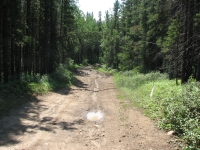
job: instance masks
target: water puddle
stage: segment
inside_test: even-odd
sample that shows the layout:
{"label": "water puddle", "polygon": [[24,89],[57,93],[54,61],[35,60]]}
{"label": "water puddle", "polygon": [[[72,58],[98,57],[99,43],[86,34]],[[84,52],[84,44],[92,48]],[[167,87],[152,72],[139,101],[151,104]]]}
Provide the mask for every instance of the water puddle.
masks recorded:
{"label": "water puddle", "polygon": [[86,117],[87,117],[88,120],[93,121],[101,121],[103,119],[104,115],[101,111],[96,111],[98,112],[89,112]]}

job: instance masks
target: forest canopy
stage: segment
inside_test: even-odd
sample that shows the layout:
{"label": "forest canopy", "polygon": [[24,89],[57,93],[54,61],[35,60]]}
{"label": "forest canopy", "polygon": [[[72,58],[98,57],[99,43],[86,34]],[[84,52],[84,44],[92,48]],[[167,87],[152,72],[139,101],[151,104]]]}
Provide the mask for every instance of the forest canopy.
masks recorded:
{"label": "forest canopy", "polygon": [[37,0],[4,0],[0,2],[0,12],[1,10],[0,22],[0,83],[6,83],[13,79],[20,79],[22,75],[41,75],[53,73],[59,65],[68,62],[72,60],[76,63],[105,63],[107,67],[119,70],[135,70],[145,73],[153,71],[158,71],[168,73],[171,78],[180,78],[184,84],[191,77],[199,81],[200,77],[199,32],[200,28],[200,3],[196,0],[155,0],[125,0],[120,3],[118,0],[113,4],[113,12],[106,11],[105,19],[99,11],[99,18],[95,19],[92,13],[84,14],[78,7],[77,2],[70,0],[62,0],[58,1],[54,0],[45,1]]}

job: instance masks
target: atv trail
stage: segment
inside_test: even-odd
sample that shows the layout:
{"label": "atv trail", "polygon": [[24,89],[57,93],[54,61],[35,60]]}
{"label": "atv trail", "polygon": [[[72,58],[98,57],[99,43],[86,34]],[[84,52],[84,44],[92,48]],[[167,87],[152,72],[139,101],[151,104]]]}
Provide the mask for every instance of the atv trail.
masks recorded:
{"label": "atv trail", "polygon": [[[153,121],[144,115],[136,108],[131,105],[129,101],[121,100],[117,99],[117,92],[113,82],[112,76],[105,75],[94,70],[90,67],[79,69],[76,76],[78,80],[77,84],[68,88],[60,90],[56,92],[51,92],[45,95],[37,96],[35,100],[24,105],[18,109],[11,111],[10,115],[1,119],[0,122],[0,150],[170,150],[174,149],[174,145],[169,142],[172,138],[163,131],[158,129]],[[94,114],[88,120],[88,113]]]}

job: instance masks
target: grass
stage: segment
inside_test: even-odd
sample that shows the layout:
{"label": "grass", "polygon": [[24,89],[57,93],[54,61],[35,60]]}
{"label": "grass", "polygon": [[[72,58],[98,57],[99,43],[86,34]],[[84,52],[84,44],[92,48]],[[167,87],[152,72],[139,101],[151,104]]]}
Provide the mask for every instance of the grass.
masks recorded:
{"label": "grass", "polygon": [[122,98],[131,99],[132,104],[142,109],[145,114],[158,122],[159,127],[168,131],[173,130],[181,139],[185,141],[185,149],[191,150],[200,148],[200,102],[200,84],[194,81],[195,80],[190,80],[187,84],[183,85],[176,85],[175,80],[169,80],[167,74],[161,74],[157,72],[146,74],[140,74],[133,71],[129,71],[125,72],[120,72],[114,75],[115,85],[121,90],[123,94]]}
{"label": "grass", "polygon": [[[158,119],[161,114],[160,107],[160,106],[162,102],[165,98],[170,98],[168,97],[173,96],[174,92],[177,94],[180,93],[181,86],[176,86],[174,82],[174,81],[165,80],[161,80],[161,81],[150,82],[146,84],[144,84],[134,89],[132,88],[122,87],[121,89],[129,99],[131,99],[132,103],[137,106],[144,109],[145,114],[153,119]],[[151,92],[153,87],[154,87],[154,89],[152,97],[150,97]],[[169,87],[170,87],[170,89],[166,88]]]}
{"label": "grass", "polygon": [[107,74],[113,74],[117,73],[117,70],[115,69],[109,68],[105,65],[101,65],[97,66],[93,66],[93,69],[98,70],[100,72]]}

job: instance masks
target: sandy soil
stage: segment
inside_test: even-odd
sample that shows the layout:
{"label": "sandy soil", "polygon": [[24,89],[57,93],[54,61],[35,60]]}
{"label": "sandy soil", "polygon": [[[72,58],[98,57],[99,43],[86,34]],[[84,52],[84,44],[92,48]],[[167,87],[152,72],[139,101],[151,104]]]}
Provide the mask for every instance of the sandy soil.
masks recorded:
{"label": "sandy soil", "polygon": [[[158,129],[153,121],[146,117],[138,110],[130,105],[128,101],[122,101],[117,98],[117,94],[112,77],[97,72],[89,67],[85,67],[77,72],[77,76],[78,80],[77,85],[71,87],[67,89],[63,89],[57,92],[51,92],[46,95],[38,96],[32,102],[28,103],[20,108],[11,112],[9,116],[5,117],[0,120],[0,150],[170,150],[174,149],[174,145],[169,143],[169,142],[173,137],[168,136],[167,133]],[[92,121],[87,119],[86,115],[90,112],[99,112],[103,113],[103,118],[99,120],[94,117]]]}

